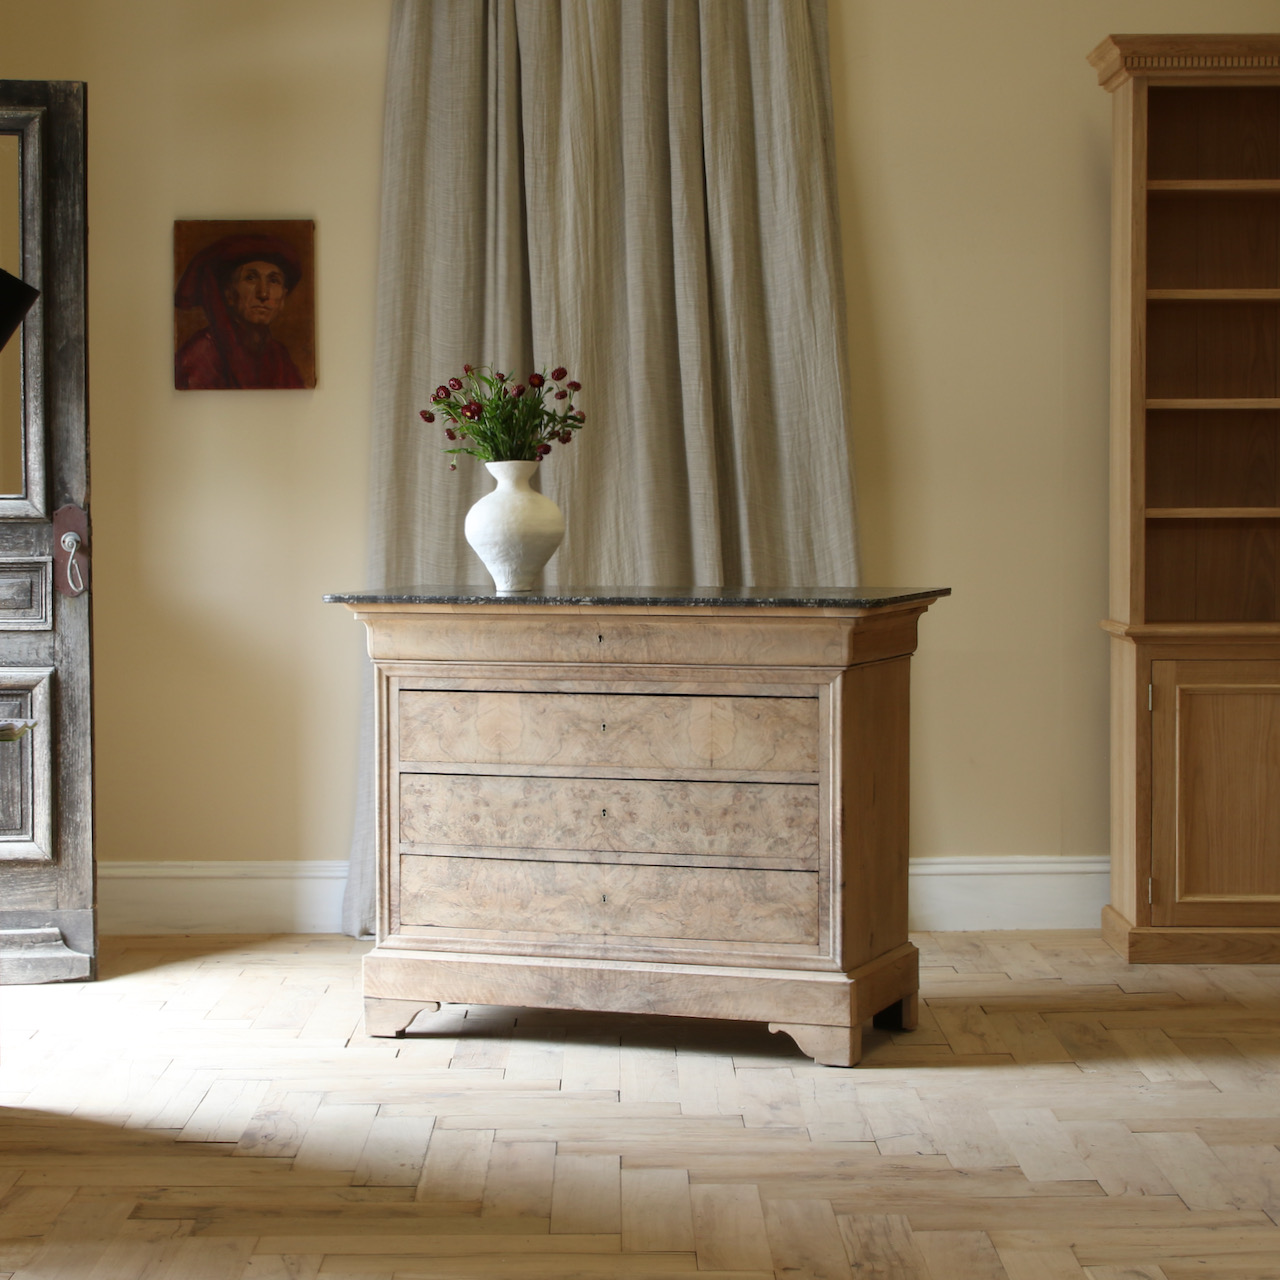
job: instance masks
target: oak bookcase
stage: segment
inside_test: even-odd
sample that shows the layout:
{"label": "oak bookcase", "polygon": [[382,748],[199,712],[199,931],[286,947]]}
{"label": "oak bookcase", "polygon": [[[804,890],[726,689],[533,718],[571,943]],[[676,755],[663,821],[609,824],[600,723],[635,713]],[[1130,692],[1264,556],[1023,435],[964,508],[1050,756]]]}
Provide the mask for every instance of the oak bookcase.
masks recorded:
{"label": "oak bookcase", "polygon": [[1110,36],[1089,56],[1114,104],[1112,303],[1111,587],[1112,751],[1112,898],[1102,917],[1107,941],[1134,962],[1280,962],[1280,35],[1182,36]]}

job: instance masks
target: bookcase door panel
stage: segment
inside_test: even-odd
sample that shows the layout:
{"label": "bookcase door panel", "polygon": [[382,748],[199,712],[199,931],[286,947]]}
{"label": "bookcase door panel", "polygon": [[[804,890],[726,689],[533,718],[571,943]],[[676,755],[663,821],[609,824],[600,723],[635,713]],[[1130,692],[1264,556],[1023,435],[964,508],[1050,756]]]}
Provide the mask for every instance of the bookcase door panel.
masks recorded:
{"label": "bookcase door panel", "polygon": [[1153,744],[1152,907],[1154,924],[1193,926],[1280,926],[1280,661],[1158,661],[1153,662]]}

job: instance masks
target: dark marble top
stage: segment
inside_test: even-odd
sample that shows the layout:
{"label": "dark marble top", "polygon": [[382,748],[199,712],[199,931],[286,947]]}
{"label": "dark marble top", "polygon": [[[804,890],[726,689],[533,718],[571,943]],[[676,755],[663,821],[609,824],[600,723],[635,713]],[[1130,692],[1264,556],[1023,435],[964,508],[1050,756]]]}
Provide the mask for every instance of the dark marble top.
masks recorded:
{"label": "dark marble top", "polygon": [[850,608],[873,608],[950,595],[951,588],[942,587],[925,589],[868,587],[850,588],[808,587],[783,588],[761,587],[673,587],[599,586],[544,588],[528,592],[498,593],[491,587],[475,586],[416,585],[325,594],[324,601],[352,605],[389,604],[494,604],[637,606],[643,605]]}

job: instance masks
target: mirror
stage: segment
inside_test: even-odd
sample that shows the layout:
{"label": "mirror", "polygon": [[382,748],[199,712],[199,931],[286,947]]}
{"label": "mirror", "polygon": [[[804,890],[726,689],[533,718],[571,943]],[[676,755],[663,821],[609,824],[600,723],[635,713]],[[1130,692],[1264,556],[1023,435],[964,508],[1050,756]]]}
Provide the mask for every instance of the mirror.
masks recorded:
{"label": "mirror", "polygon": [[[22,340],[16,334],[0,354],[0,495],[22,495],[25,490],[25,469],[23,465],[23,427]],[[18,277],[22,275],[21,135],[0,132],[0,268]]]}
{"label": "mirror", "polygon": [[[46,495],[45,380],[43,362],[44,307],[38,299],[15,335],[0,354],[0,518],[46,518]],[[0,267],[37,289],[42,289],[45,226],[43,211],[45,107],[16,105],[1,91],[26,82],[0,81]]]}

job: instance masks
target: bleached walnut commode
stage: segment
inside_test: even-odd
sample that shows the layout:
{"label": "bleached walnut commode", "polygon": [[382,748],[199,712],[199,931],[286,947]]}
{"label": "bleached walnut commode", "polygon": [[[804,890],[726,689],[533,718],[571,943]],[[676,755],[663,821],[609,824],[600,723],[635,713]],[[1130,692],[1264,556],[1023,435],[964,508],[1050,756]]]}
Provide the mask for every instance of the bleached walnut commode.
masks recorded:
{"label": "bleached walnut commode", "polygon": [[364,961],[365,1025],[372,1035],[400,1035],[419,1012],[454,1002],[755,1020],[787,1033],[818,1062],[851,1066],[861,1055],[861,1025],[877,1013],[908,1029],[916,1022],[918,954],[907,938],[909,664],[920,614],[948,589],[825,591],[590,589],[504,597],[459,588],[429,588],[326,596],[349,607],[366,626],[377,682],[379,880],[377,945]]}

